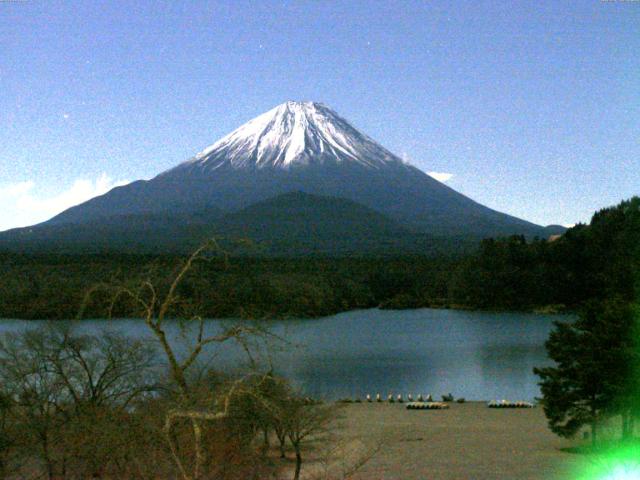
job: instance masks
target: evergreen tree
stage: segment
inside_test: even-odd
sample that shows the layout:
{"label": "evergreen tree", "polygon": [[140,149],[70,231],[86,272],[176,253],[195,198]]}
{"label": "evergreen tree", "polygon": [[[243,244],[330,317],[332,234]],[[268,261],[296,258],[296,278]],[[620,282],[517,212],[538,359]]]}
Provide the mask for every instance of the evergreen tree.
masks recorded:
{"label": "evergreen tree", "polygon": [[640,388],[637,381],[639,357],[637,345],[637,314],[632,305],[620,299],[602,301],[591,301],[586,306],[576,322],[556,322],[556,327],[545,344],[549,357],[555,362],[556,366],[534,369],[535,373],[540,376],[544,410],[552,431],[560,436],[571,437],[585,425],[590,425],[592,441],[596,443],[598,422],[604,418],[620,414],[623,419],[623,436],[629,436],[632,431],[632,418],[637,412]]}

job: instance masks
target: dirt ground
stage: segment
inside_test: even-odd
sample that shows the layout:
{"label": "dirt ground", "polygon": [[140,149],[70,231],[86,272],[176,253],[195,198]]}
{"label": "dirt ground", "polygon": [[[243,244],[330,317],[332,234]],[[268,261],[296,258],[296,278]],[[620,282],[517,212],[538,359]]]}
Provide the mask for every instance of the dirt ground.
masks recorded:
{"label": "dirt ground", "polygon": [[382,443],[378,452],[352,478],[364,480],[400,479],[405,480],[456,480],[461,479],[484,480],[504,479],[531,480],[564,480],[573,477],[570,473],[583,460],[580,456],[563,452],[560,448],[577,444],[557,437],[548,430],[542,408],[524,409],[488,409],[485,403],[470,402],[462,404],[451,404],[450,410],[407,410],[403,404],[372,403],[345,405],[337,434],[343,443],[361,444],[361,451],[372,448],[379,439]]}

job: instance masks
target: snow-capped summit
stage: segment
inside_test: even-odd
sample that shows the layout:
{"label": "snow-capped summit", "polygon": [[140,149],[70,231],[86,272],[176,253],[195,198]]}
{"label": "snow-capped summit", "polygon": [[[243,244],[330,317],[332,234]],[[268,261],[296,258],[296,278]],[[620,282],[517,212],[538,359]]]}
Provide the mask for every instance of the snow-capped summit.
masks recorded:
{"label": "snow-capped summit", "polygon": [[353,162],[367,167],[380,168],[389,164],[403,163],[400,159],[352,126],[334,111],[322,103],[288,101],[249,121],[204,150],[177,168],[192,168],[196,166],[208,171],[215,170],[223,166],[228,166],[238,169],[251,168],[263,169],[268,168],[287,169],[293,166],[315,164]]}

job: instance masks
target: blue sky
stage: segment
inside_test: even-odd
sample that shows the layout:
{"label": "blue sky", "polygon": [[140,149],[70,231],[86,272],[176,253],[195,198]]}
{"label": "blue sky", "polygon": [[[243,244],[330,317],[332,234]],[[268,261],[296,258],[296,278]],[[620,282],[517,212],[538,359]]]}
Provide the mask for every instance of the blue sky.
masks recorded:
{"label": "blue sky", "polygon": [[450,174],[447,184],[485,205],[542,224],[588,221],[593,211],[640,193],[640,1],[407,1],[279,2],[83,1],[0,1],[0,230],[36,222],[119,183],[152,176],[181,162],[251,118],[287,100],[323,101],[380,143],[425,171]]}

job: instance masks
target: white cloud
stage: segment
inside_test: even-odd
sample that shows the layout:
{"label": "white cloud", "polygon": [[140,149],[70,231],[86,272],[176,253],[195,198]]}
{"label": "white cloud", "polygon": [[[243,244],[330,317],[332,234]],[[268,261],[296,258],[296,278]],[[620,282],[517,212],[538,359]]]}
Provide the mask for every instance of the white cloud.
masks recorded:
{"label": "white cloud", "polygon": [[[431,171],[427,172],[427,174],[440,182],[444,183],[451,179],[455,174],[450,173]],[[401,157],[402,161],[406,164],[412,165],[411,159],[408,153],[406,151],[401,153]]]}
{"label": "white cloud", "polygon": [[25,194],[29,191],[34,187],[34,181],[25,181],[7,185],[3,187],[0,187],[0,198],[3,198],[5,196],[10,196],[17,197]]}
{"label": "white cloud", "polygon": [[427,172],[429,176],[439,181],[444,183],[451,179],[454,175],[450,173],[439,172],[431,171],[432,172]]}
{"label": "white cloud", "polygon": [[26,181],[10,184],[0,185],[0,231],[12,228],[28,226],[44,221],[73,206],[81,203],[94,197],[105,193],[117,186],[127,184],[129,181],[115,181],[103,172],[96,180],[76,179],[70,187],[56,194],[47,196],[38,192],[34,181]]}

